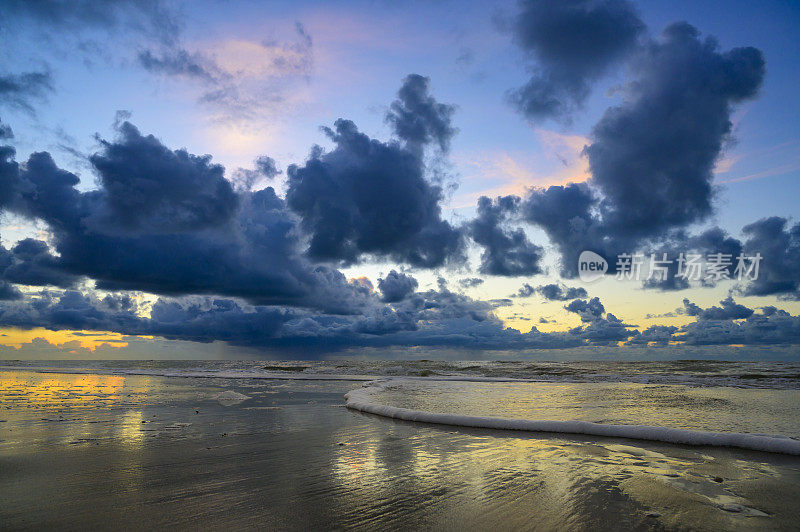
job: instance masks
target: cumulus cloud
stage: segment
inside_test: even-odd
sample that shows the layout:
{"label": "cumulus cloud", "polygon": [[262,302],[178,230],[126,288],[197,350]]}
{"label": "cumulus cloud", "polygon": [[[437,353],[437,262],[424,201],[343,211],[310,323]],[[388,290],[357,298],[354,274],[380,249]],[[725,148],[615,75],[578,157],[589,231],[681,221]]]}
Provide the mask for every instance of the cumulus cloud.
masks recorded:
{"label": "cumulus cloud", "polygon": [[714,306],[704,309],[693,303],[688,299],[683,299],[684,309],[684,313],[689,316],[694,316],[701,320],[731,320],[744,319],[750,317],[754,312],[753,310],[735,302],[730,294],[726,299],[720,301],[720,306]]}
{"label": "cumulus cloud", "polygon": [[755,48],[738,48],[722,53],[714,38],[701,39],[699,31],[686,23],[676,23],[665,28],[660,41],[651,43],[637,62],[637,79],[627,88],[626,103],[608,110],[592,130],[593,143],[586,148],[593,180],[603,192],[610,229],[620,233],[649,236],[705,218],[711,211],[713,166],[731,129],[730,114],[732,105],[755,95],[761,84],[765,72],[763,54]]}
{"label": "cumulus cloud", "polygon": [[636,79],[625,88],[623,104],[608,109],[592,130],[591,143],[584,150],[589,161],[591,177],[587,183],[533,190],[523,203],[523,211],[528,221],[542,227],[562,254],[562,274],[570,277],[576,275],[577,257],[582,250],[592,250],[607,258],[635,250],[645,242],[667,238],[688,225],[706,219],[713,210],[712,170],[724,143],[731,135],[730,115],[734,105],[756,95],[764,76],[765,67],[762,52],[749,46],[722,52],[716,40],[710,37],[703,39],[695,28],[684,22],[667,26],[659,39],[648,43],[635,59]]}
{"label": "cumulus cloud", "polygon": [[[646,255],[648,266],[653,254],[655,261],[661,261],[665,257],[668,262],[665,274],[660,273],[642,281],[645,289],[658,289],[664,291],[676,291],[690,288],[689,279],[679,271],[681,264],[681,254],[683,254],[683,268],[686,269],[687,257],[693,254],[700,257],[704,262],[709,256],[720,254],[727,256],[730,260],[730,265],[721,269],[732,280],[736,275],[736,267],[743,250],[741,242],[719,227],[713,227],[693,236],[680,234],[663,242],[661,246]],[[706,286],[712,286],[716,283],[711,277],[700,277],[700,282]]]}
{"label": "cumulus cloud", "polygon": [[340,119],[335,122],[335,130],[324,129],[336,146],[330,153],[316,148],[304,165],[291,165],[288,170],[288,188],[286,197],[289,207],[301,217],[303,229],[311,235],[308,255],[314,259],[355,263],[364,254],[388,258],[417,266],[432,267],[442,265],[448,258],[460,255],[462,247],[462,232],[441,218],[442,189],[426,180],[424,163],[419,153],[393,142],[383,143],[360,132],[352,121]]}
{"label": "cumulus cloud", "polygon": [[430,92],[430,78],[415,74],[410,74],[405,79],[398,93],[398,99],[392,103],[386,117],[387,122],[392,125],[396,135],[411,147],[420,148],[433,142],[437,144],[442,152],[448,151],[450,140],[456,132],[452,124],[452,117],[456,106],[437,102]]}
{"label": "cumulus cloud", "polygon": [[605,309],[599,298],[595,297],[589,300],[579,299],[572,301],[564,307],[567,311],[577,314],[583,322],[590,322],[595,321],[601,318],[605,312]]}
{"label": "cumulus cloud", "polygon": [[787,219],[779,217],[769,217],[745,226],[743,232],[745,236],[744,250],[749,256],[758,253],[763,257],[759,266],[758,278],[750,282],[745,289],[745,294],[761,296],[774,294],[787,299],[800,299],[800,222],[790,226]]}
{"label": "cumulus cloud", "polygon": [[733,344],[756,345],[791,345],[800,343],[800,316],[793,316],[784,310],[765,310],[761,313],[752,313],[746,318],[742,320],[726,319],[702,319],[683,327],[675,338],[690,345],[726,345]]}
{"label": "cumulus cloud", "polygon": [[533,286],[525,282],[512,297],[525,298],[530,297],[537,293],[547,300],[554,301],[565,301],[582,298],[587,298],[588,295],[585,289],[581,287],[567,287],[566,285],[558,283],[553,283],[545,285]]}
{"label": "cumulus cloud", "polygon": [[128,121],[119,126],[120,138],[115,142],[101,141],[102,150],[88,158],[97,171],[102,187],[103,201],[109,211],[98,215],[103,219],[97,222],[104,226],[115,224],[126,229],[145,230],[151,232],[168,232],[200,229],[224,224],[231,220],[239,206],[239,200],[229,181],[225,179],[223,166],[212,164],[210,155],[198,156],[190,154],[185,150],[170,150],[152,135],[144,136]]}
{"label": "cumulus cloud", "polygon": [[63,288],[73,287],[79,279],[75,276],[65,271],[59,265],[58,258],[51,253],[46,243],[40,240],[28,238],[18,241],[10,250],[0,245],[0,278],[6,283],[40,286],[55,286]]}
{"label": "cumulus cloud", "polygon": [[[591,304],[598,298],[594,298],[590,303],[591,308],[587,308],[583,313],[579,312],[583,321],[589,321],[588,326],[575,328],[570,330],[571,334],[578,336],[593,345],[613,345],[637,335],[638,331],[629,329],[634,326],[623,323],[614,314],[608,313],[604,319],[593,314],[598,309]],[[588,319],[583,319],[585,315]]]}
{"label": "cumulus cloud", "polygon": [[581,107],[590,94],[591,86],[613,66],[633,52],[645,28],[632,3],[625,0],[573,0],[554,2],[546,0],[525,0],[520,2],[520,11],[510,23],[514,41],[526,54],[531,62],[531,77],[525,85],[510,92],[509,99],[527,118],[536,121],[551,119],[567,120],[573,112]]}
{"label": "cumulus cloud", "polygon": [[103,142],[101,151],[90,159],[100,177],[98,189],[82,192],[77,189],[78,177],[58,167],[47,152],[33,153],[24,164],[17,164],[11,147],[2,150],[0,205],[20,215],[47,223],[56,255],[40,264],[69,276],[93,279],[98,288],[106,290],[139,290],[161,295],[216,294],[243,298],[257,304],[281,304],[326,309],[332,312],[354,312],[366,305],[369,290],[349,282],[340,271],[312,264],[302,257],[299,230],[294,216],[272,188],[236,194],[224,178],[222,168],[212,164],[208,156],[195,156],[183,150],[169,150],[152,136],[142,136],[131,124],[123,123],[119,142]]}
{"label": "cumulus cloud", "polygon": [[392,270],[386,277],[378,280],[378,287],[382,294],[383,301],[388,302],[397,302],[402,300],[414,292],[418,286],[417,280],[412,276]]}
{"label": "cumulus cloud", "polygon": [[429,180],[423,152],[424,146],[436,141],[443,150],[454,130],[450,124],[452,107],[438,103],[428,92],[428,79],[412,74],[405,79],[388,116],[402,142],[382,142],[361,133],[352,121],[340,119],[335,122],[335,129],[322,128],[336,146],[329,153],[316,146],[304,165],[291,165],[288,170],[287,204],[301,217],[304,230],[310,235],[309,256],[318,260],[338,261],[347,264],[357,262],[364,255],[388,258],[416,266],[431,267],[439,266],[452,257],[461,257],[463,243],[462,232],[443,219],[441,213],[442,189]]}
{"label": "cumulus cloud", "polygon": [[628,340],[627,343],[633,345],[667,345],[674,340],[674,335],[679,329],[678,327],[674,326],[653,325]]}
{"label": "cumulus cloud", "polygon": [[543,254],[543,249],[529,241],[525,233],[521,228],[509,229],[503,227],[507,220],[518,213],[520,198],[516,196],[497,197],[494,201],[482,195],[478,202],[477,216],[468,225],[469,234],[474,241],[484,248],[479,269],[480,273],[504,276],[535,275],[542,272],[540,264]]}
{"label": "cumulus cloud", "polygon": [[418,292],[391,306],[376,302],[360,315],[315,314],[307,310],[247,305],[232,299],[205,297],[161,298],[152,307],[149,317],[143,317],[138,303],[126,295],[110,295],[101,299],[91,293],[46,291],[0,305],[0,324],[24,328],[43,327],[54,330],[67,329],[111,331],[129,335],[151,335],[170,339],[200,342],[223,341],[232,345],[266,349],[277,349],[286,354],[299,353],[306,356],[319,352],[355,347],[416,346],[448,346],[474,349],[553,348],[573,347],[585,344],[585,338],[569,333],[542,333],[535,329],[523,334],[505,327],[492,313],[492,305],[441,289]]}
{"label": "cumulus cloud", "polygon": [[619,250],[624,249],[620,243],[604,235],[599,221],[593,213],[598,200],[586,183],[572,184],[532,189],[524,199],[521,208],[524,219],[533,224],[542,228],[556,247],[561,258],[561,274],[567,277],[574,277],[577,273],[577,263],[579,254],[584,250],[591,250],[605,257],[615,256]]}

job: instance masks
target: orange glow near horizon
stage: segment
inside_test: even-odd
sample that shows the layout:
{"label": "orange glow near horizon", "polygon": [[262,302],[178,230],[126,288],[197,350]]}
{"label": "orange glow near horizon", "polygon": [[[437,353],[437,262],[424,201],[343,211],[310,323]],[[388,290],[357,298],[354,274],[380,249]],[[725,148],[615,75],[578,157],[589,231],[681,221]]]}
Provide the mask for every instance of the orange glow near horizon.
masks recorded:
{"label": "orange glow near horizon", "polygon": [[94,351],[100,346],[104,344],[120,348],[128,346],[128,342],[123,339],[128,337],[120,333],[108,332],[64,330],[54,331],[42,328],[27,329],[9,328],[0,328],[0,345],[13,347],[19,349],[25,344],[31,344],[37,339],[42,339],[55,347],[80,348]]}

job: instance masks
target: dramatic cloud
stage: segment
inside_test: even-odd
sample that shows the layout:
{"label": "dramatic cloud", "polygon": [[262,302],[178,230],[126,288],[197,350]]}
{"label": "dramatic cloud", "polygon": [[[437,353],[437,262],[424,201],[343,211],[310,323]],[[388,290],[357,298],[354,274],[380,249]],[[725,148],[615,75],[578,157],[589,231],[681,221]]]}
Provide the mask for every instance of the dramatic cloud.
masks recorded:
{"label": "dramatic cloud", "polygon": [[[730,236],[722,228],[714,227],[704,231],[698,235],[690,236],[681,234],[663,243],[658,249],[646,254],[646,262],[649,268],[651,259],[655,260],[657,266],[659,261],[663,261],[665,256],[668,262],[665,276],[660,272],[643,281],[643,287],[647,289],[658,289],[664,291],[673,291],[687,289],[691,286],[686,274],[687,263],[691,255],[699,256],[704,262],[710,256],[721,254],[730,259],[730,265],[720,269],[731,279],[736,278],[736,269],[743,251],[741,242]],[[708,273],[703,271],[703,275],[699,280],[704,286],[712,286],[716,283],[713,278],[704,274]],[[683,262],[681,267],[681,254],[683,254]],[[680,272],[682,266],[684,271]]]}
{"label": "dramatic cloud", "polygon": [[130,335],[152,335],[166,338],[200,342],[223,341],[236,345],[264,349],[278,349],[285,355],[296,353],[304,356],[351,347],[419,346],[462,347],[473,349],[539,349],[583,346],[586,340],[578,333],[542,333],[535,329],[523,334],[505,327],[491,312],[491,305],[442,289],[416,293],[393,306],[374,304],[358,316],[319,315],[295,309],[243,305],[232,299],[193,297],[177,299],[159,299],[153,306],[148,317],[143,317],[136,301],[126,296],[112,295],[102,298],[74,291],[56,292],[47,291],[0,305],[0,324],[24,328],[42,327],[53,329],[112,331]]}
{"label": "dramatic cloud", "polygon": [[744,251],[749,255],[760,253],[762,259],[759,267],[758,278],[749,283],[745,291],[746,295],[754,295],[761,296],[774,294],[789,299],[800,300],[800,222],[790,227],[787,219],[778,217],[771,217],[763,219],[744,227],[743,232],[745,236]]}
{"label": "dramatic cloud", "polygon": [[432,267],[442,265],[448,258],[461,253],[462,233],[441,218],[442,189],[426,180],[424,163],[419,153],[405,148],[394,142],[385,143],[372,139],[361,133],[351,121],[340,119],[335,122],[335,130],[325,130],[337,147],[328,153],[316,148],[303,166],[291,165],[288,170],[287,204],[302,218],[302,226],[311,236],[308,254],[315,259],[354,263],[364,254],[388,258],[417,266]]}
{"label": "dramatic cloud", "polygon": [[536,293],[547,300],[554,301],[567,301],[575,299],[584,298],[588,297],[587,291],[581,287],[567,287],[566,285],[554,283],[535,287],[525,282],[514,295],[510,297],[525,298],[530,297]]}
{"label": "dramatic cloud", "polygon": [[101,225],[116,224],[128,230],[146,230],[152,232],[167,232],[191,230],[223,225],[232,218],[240,203],[229,181],[224,178],[224,167],[211,164],[211,156],[194,156],[183,150],[169,150],[152,135],[144,136],[129,122],[125,122],[119,127],[120,139],[116,142],[102,141],[102,151],[90,157],[90,161],[97,171],[108,212],[101,215]]}
{"label": "dramatic cloud", "polygon": [[800,343],[800,316],[792,316],[788,312],[770,307],[765,307],[762,313],[750,313],[746,319],[735,321],[731,319],[702,319],[682,327],[680,332],[676,334],[674,339],[690,345],[728,345],[733,344],[756,345],[795,345]]}
{"label": "dramatic cloud", "polygon": [[583,250],[591,250],[605,257],[613,257],[625,249],[624,245],[610,238],[603,233],[600,221],[593,215],[593,209],[598,201],[586,183],[562,185],[545,188],[532,189],[522,204],[523,217],[529,222],[542,228],[557,248],[561,257],[561,273],[567,277],[574,277],[577,273],[578,257]]}
{"label": "dramatic cloud", "polygon": [[[582,320],[589,321],[588,326],[581,328],[575,328],[570,330],[570,334],[576,335],[587,341],[593,345],[614,345],[631,337],[638,335],[638,331],[630,329],[632,325],[625,324],[614,315],[609,312],[605,318],[595,317],[589,320],[581,316]],[[596,309],[592,309],[587,312],[592,313]],[[596,297],[590,304],[597,299]]]}
{"label": "dramatic cloud", "polygon": [[397,137],[406,142],[409,147],[420,148],[435,141],[442,152],[448,151],[450,140],[456,131],[450,122],[456,106],[438,103],[429,92],[430,79],[416,74],[410,74],[405,79],[398,93],[398,100],[392,103],[385,119],[392,125]]}
{"label": "dramatic cloud", "polygon": [[731,129],[731,105],[755,95],[764,77],[764,58],[756,48],[738,48],[720,54],[717,42],[712,38],[701,39],[698,31],[688,24],[678,23],[665,28],[660,42],[651,43],[637,63],[637,80],[628,87],[627,104],[609,109],[593,129],[593,143],[586,148],[594,183],[600,187],[604,196],[606,223],[613,232],[648,237],[705,218],[711,211],[713,166]]}
{"label": "dramatic cloud", "polygon": [[68,280],[54,282],[51,275],[55,270],[67,276],[92,278],[101,290],[137,290],[168,295],[209,294],[240,297],[257,304],[283,304],[346,313],[356,312],[367,304],[370,291],[358,283],[349,283],[342,273],[323,266],[314,266],[300,255],[300,238],[295,219],[272,188],[235,195],[220,168],[211,164],[209,158],[192,155],[182,150],[170,151],[152,136],[142,137],[131,124],[121,124],[119,142],[104,142],[102,150],[90,159],[100,176],[99,189],[86,192],[77,191],[78,177],[57,167],[48,153],[33,153],[23,166],[13,161],[14,149],[3,148],[4,163],[0,165],[0,205],[22,216],[46,222],[51,233],[55,255],[49,258],[42,247],[38,256],[30,251],[20,258],[46,269],[48,275],[26,278],[32,284],[68,285]]}
{"label": "dramatic cloud", "polygon": [[605,311],[605,309],[599,298],[596,297],[589,300],[578,299],[571,302],[563,307],[568,311],[578,314],[583,322],[592,322],[601,319]]}
{"label": "dramatic cloud", "polygon": [[668,345],[670,342],[675,340],[674,335],[680,328],[673,326],[652,325],[639,334],[632,337],[627,343],[633,345]]}
{"label": "dramatic cloud", "polygon": [[287,204],[302,217],[302,226],[311,236],[308,254],[315,259],[355,263],[364,254],[388,258],[418,266],[430,267],[441,266],[448,258],[461,255],[462,236],[460,231],[441,218],[442,189],[427,180],[423,147],[435,140],[443,150],[454,130],[450,125],[451,107],[437,103],[428,93],[428,80],[420,76],[409,75],[401,88],[398,100],[392,105],[389,117],[404,144],[393,142],[384,143],[370,138],[359,131],[353,122],[342,119],[335,121],[335,130],[323,129],[337,146],[327,154],[317,147],[303,166],[291,165],[288,170]]}
{"label": "dramatic cloud", "polygon": [[404,299],[415,291],[418,286],[417,280],[412,276],[392,270],[386,277],[378,280],[378,287],[382,294],[383,301],[388,302],[397,302]]}
{"label": "dramatic cloud", "polygon": [[481,258],[480,273],[505,276],[531,275],[540,274],[542,270],[539,263],[543,255],[543,248],[530,242],[521,228],[511,230],[501,227],[510,217],[518,214],[520,198],[516,196],[497,197],[493,202],[490,198],[483,196],[479,198],[476,218],[468,224],[469,233],[473,240],[484,248]]}
{"label": "dramatic cloud", "polygon": [[42,241],[29,238],[18,241],[9,251],[0,244],[0,277],[4,282],[23,285],[46,286],[55,286],[65,288],[73,287],[79,279],[61,269],[57,256],[52,255],[46,243]]}
{"label": "dramatic cloud", "polygon": [[510,92],[509,98],[522,113],[532,120],[539,121],[550,118],[568,119],[571,113],[581,107],[590,93],[591,85],[607,72],[609,68],[632,52],[645,28],[631,3],[625,0],[569,0],[554,2],[546,0],[525,0],[520,2],[521,11],[512,22],[513,39],[533,61],[531,79],[522,87]]}
{"label": "dramatic cloud", "polygon": [[744,319],[750,317],[754,312],[753,310],[735,302],[731,296],[719,302],[721,306],[713,306],[707,309],[703,309],[698,306],[687,299],[683,300],[685,315],[694,316],[701,320],[731,320]]}
{"label": "dramatic cloud", "polygon": [[626,87],[624,104],[608,109],[592,131],[592,143],[585,148],[592,176],[587,184],[533,190],[522,208],[529,221],[542,227],[561,252],[563,273],[568,276],[576,275],[577,255],[583,250],[591,250],[612,258],[622,252],[632,252],[647,240],[662,240],[670,236],[670,232],[705,219],[711,213],[714,190],[711,184],[714,164],[731,132],[730,113],[734,104],[755,96],[763,79],[765,67],[762,53],[754,48],[738,48],[722,53],[713,37],[701,40],[698,30],[687,24],[679,23],[666,27],[660,40],[649,43],[635,60],[637,78]]}

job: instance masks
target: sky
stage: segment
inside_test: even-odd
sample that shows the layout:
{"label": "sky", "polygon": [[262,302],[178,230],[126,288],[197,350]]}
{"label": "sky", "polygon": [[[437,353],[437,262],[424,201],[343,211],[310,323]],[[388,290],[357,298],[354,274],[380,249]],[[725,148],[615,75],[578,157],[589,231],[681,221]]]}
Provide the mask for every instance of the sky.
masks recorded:
{"label": "sky", "polygon": [[[792,1],[722,2],[595,0],[496,2],[288,2],[119,0],[115,2],[4,0],[0,20],[0,358],[291,358],[362,357],[602,359],[701,358],[795,360],[800,356],[800,212],[800,108],[796,88],[800,82],[800,8]],[[591,280],[581,273],[580,256],[586,250],[607,263],[604,273]],[[702,269],[685,270],[689,257]]]}

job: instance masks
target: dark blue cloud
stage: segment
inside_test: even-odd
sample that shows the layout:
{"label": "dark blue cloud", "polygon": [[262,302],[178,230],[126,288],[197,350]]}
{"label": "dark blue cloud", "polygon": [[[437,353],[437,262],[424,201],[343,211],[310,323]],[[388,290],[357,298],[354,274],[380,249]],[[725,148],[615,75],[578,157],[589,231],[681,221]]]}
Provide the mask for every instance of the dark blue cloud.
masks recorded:
{"label": "dark blue cloud", "polygon": [[508,229],[503,227],[510,218],[518,215],[520,199],[515,196],[498,197],[494,201],[484,196],[478,200],[477,216],[468,225],[469,234],[474,241],[484,248],[479,269],[480,273],[504,276],[535,275],[542,272],[540,264],[543,254],[543,249],[529,241],[522,228]]}
{"label": "dark blue cloud", "polygon": [[779,217],[769,217],[745,226],[743,232],[745,236],[744,248],[745,254],[752,255],[758,253],[762,256],[757,279],[748,283],[745,291],[746,295],[764,296],[773,294],[788,299],[800,300],[800,222],[790,226],[787,219]]}
{"label": "dark blue cloud", "polygon": [[508,93],[510,100],[523,114],[532,120],[539,121],[551,118],[567,120],[573,112],[581,107],[590,93],[592,85],[613,66],[632,52],[645,28],[632,3],[625,0],[563,0],[554,2],[546,0],[525,0],[520,2],[520,11],[511,23],[514,40],[534,63],[530,66],[531,78],[525,85]]}
{"label": "dark blue cloud", "polygon": [[666,27],[660,41],[650,44],[636,62],[637,79],[627,87],[626,104],[608,109],[592,131],[593,143],[586,148],[593,180],[603,193],[604,221],[610,232],[647,237],[662,233],[670,228],[701,220],[711,213],[713,167],[724,143],[731,131],[731,105],[756,95],[765,73],[763,54],[755,48],[739,48],[720,53],[717,41],[712,38],[701,39],[698,30],[683,22]]}
{"label": "dark blue cloud", "polygon": [[185,150],[170,150],[152,135],[143,136],[136,127],[126,121],[119,126],[119,138],[116,142],[101,141],[102,150],[89,158],[99,177],[106,212],[98,213],[96,223],[104,227],[111,225],[128,230],[139,230],[151,232],[173,232],[199,229],[224,225],[232,219],[239,206],[239,200],[229,181],[225,179],[223,166],[212,164],[210,155],[200,156],[190,154]]}
{"label": "dark blue cloud", "polygon": [[800,316],[792,316],[788,312],[770,307],[766,307],[762,313],[753,313],[750,309],[747,318],[742,319],[747,312],[740,311],[728,319],[724,318],[716,319],[700,319],[681,328],[679,332],[675,334],[673,339],[692,345],[728,345],[733,344],[756,345],[797,345],[800,341]]}
{"label": "dark blue cloud", "polygon": [[392,270],[385,277],[378,280],[378,287],[382,294],[383,301],[388,302],[397,302],[403,300],[415,291],[418,286],[417,280],[412,276]]}
{"label": "dark blue cloud", "polygon": [[[584,319],[584,315],[581,314],[582,321],[589,321],[588,326],[575,328],[570,330],[570,334],[578,336],[592,345],[615,345],[639,334],[637,330],[631,330],[632,325],[625,324],[613,314],[609,313],[604,318],[591,315],[590,319]],[[597,310],[593,308],[587,310],[590,314]],[[594,298],[590,303],[591,304],[598,298]]]}
{"label": "dark blue cloud", "polygon": [[424,77],[417,74],[411,74],[405,78],[398,94],[398,99],[392,103],[386,117],[387,122],[391,124],[398,138],[404,141],[409,147],[420,148],[433,142],[437,144],[440,150],[444,152],[448,151],[450,140],[457,131],[452,125],[452,116],[455,111],[455,106],[437,102],[429,92],[430,78]]}
{"label": "dark blue cloud", "polygon": [[546,299],[552,301],[565,301],[588,297],[587,291],[581,287],[571,287],[561,284],[552,283],[550,284],[533,287],[528,284],[524,284],[517,293],[517,297],[529,297],[535,292],[539,294]]}
{"label": "dark blue cloud", "polygon": [[585,345],[585,339],[575,333],[542,333],[535,329],[523,334],[505,327],[493,314],[492,305],[441,289],[416,293],[393,305],[383,305],[376,300],[363,314],[350,316],[311,313],[305,310],[276,307],[251,306],[229,299],[203,297],[161,298],[153,306],[148,317],[142,317],[139,305],[128,296],[111,295],[101,299],[90,293],[46,291],[0,305],[0,325],[24,328],[44,327],[50,329],[113,331],[129,335],[153,335],[166,338],[201,342],[222,341],[235,345],[264,349],[276,349],[287,356],[313,356],[317,353],[356,347],[429,346],[463,347],[472,349],[559,348]]}
{"label": "dark blue cloud", "polygon": [[726,299],[720,301],[720,306],[713,306],[706,309],[701,308],[687,299],[683,300],[685,315],[694,316],[701,320],[731,320],[744,319],[750,317],[754,312],[753,310],[735,302],[730,294]]}
{"label": "dark blue cloud", "polygon": [[[647,289],[658,289],[664,291],[674,291],[687,289],[691,286],[686,275],[681,276],[679,270],[681,257],[683,253],[684,268],[689,255],[699,255],[702,263],[710,256],[720,253],[730,258],[730,266],[723,269],[731,279],[736,277],[737,258],[742,255],[742,243],[737,239],[732,237],[724,230],[718,227],[713,227],[693,236],[681,234],[662,243],[660,247],[645,254],[648,265],[653,253],[656,261],[662,261],[666,252],[667,268],[666,275],[660,274],[644,280],[643,287]],[[714,279],[704,277],[699,280],[706,286],[714,286]]]}
{"label": "dark blue cloud", "polygon": [[592,177],[587,184],[533,190],[522,206],[526,219],[544,229],[562,254],[562,274],[570,277],[576,275],[577,257],[582,250],[591,250],[609,259],[621,253],[632,253],[645,243],[668,240],[690,224],[706,219],[713,211],[714,188],[712,184],[714,164],[731,132],[730,114],[734,105],[756,95],[764,77],[765,67],[762,52],[750,47],[721,52],[716,40],[710,37],[703,39],[695,28],[684,22],[667,26],[660,39],[647,44],[635,59],[636,79],[625,88],[625,103],[608,109],[592,130],[592,143],[583,150],[588,158]]}
{"label": "dark blue cloud", "polygon": [[337,147],[328,153],[316,148],[303,166],[293,165],[288,168],[288,188],[286,197],[289,207],[301,217],[303,229],[310,235],[309,256],[314,259],[354,263],[366,254],[425,267],[441,266],[448,258],[461,255],[462,236],[460,231],[441,218],[442,189],[425,179],[425,167],[420,154],[393,142],[385,143],[372,139],[360,132],[352,121],[336,120],[335,130],[325,130]]}
{"label": "dark blue cloud", "polygon": [[595,297],[589,300],[577,299],[572,301],[563,307],[568,311],[579,315],[583,322],[591,322],[601,319],[605,311],[604,306],[599,299],[599,298]]}
{"label": "dark blue cloud", "polygon": [[[272,188],[236,194],[224,178],[222,168],[210,163],[210,157],[192,155],[182,150],[170,151],[152,136],[142,136],[132,125],[122,124],[120,142],[103,142],[101,152],[90,158],[100,176],[98,189],[86,192],[77,191],[78,177],[57,167],[48,152],[34,153],[22,166],[13,161],[13,149],[4,149],[5,163],[0,166],[3,177],[0,204],[15,213],[47,223],[53,237],[53,248],[57,255],[41,263],[51,277],[27,275],[26,282],[64,286],[71,277],[93,279],[98,288],[108,290],[140,290],[162,295],[215,294],[239,297],[261,304],[280,304],[325,309],[332,312],[355,312],[366,304],[365,288],[348,282],[343,274],[330,268],[313,265],[301,256],[300,236],[296,220]],[[60,272],[65,280],[53,282],[53,273]],[[15,279],[22,279],[18,270]]]}
{"label": "dark blue cloud", "polygon": [[631,345],[659,345],[664,346],[675,340],[674,335],[680,328],[673,326],[652,325],[640,333],[629,339],[627,343]]}
{"label": "dark blue cloud", "polygon": [[9,251],[0,244],[0,277],[4,282],[23,285],[46,286],[55,286],[65,288],[72,287],[78,282],[79,278],[64,271],[59,262],[58,258],[51,253],[46,243],[42,241],[29,238],[18,241]]}

